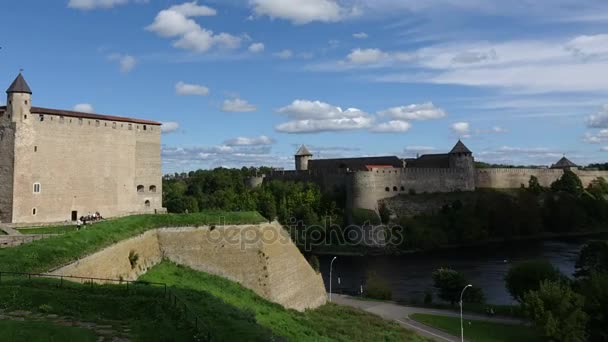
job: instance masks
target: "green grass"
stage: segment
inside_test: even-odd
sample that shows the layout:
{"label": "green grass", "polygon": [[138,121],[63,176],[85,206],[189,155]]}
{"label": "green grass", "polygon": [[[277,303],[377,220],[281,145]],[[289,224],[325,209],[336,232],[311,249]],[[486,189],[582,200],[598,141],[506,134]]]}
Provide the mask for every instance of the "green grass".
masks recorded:
{"label": "green grass", "polygon": [[[285,309],[281,306],[263,299],[252,291],[228,280],[167,262],[163,262],[149,270],[141,279],[149,281],[162,282],[172,285],[180,296],[187,298],[192,308],[205,318],[212,331],[214,340],[223,341],[260,341],[269,339],[270,334],[280,336],[292,341],[428,341],[392,322],[386,321],[377,316],[352,308],[330,304],[303,313]],[[210,302],[209,295],[217,299]]]}
{"label": "green grass", "polygon": [[[179,313],[164,296],[164,290],[160,288],[153,288],[141,286],[136,290],[132,286],[128,292],[125,286],[96,285],[92,288],[88,286],[64,281],[61,289],[58,281],[47,279],[38,279],[28,280],[3,277],[0,287],[0,308],[8,312],[16,310],[24,310],[40,314],[53,314],[70,317],[82,322],[89,322],[113,326],[118,332],[121,325],[128,324],[133,341],[194,341],[195,332],[191,325],[187,324]],[[4,330],[0,327],[0,340],[4,341],[2,334]]]}
{"label": "green grass", "polygon": [[82,230],[69,232],[59,236],[37,241],[12,248],[0,249],[0,271],[35,272],[45,272],[49,270],[69,263],[91,253],[120,241],[137,235],[151,229],[163,227],[195,226],[210,224],[233,224],[260,223],[266,221],[263,217],[256,212],[235,212],[210,211],[201,213],[182,215],[178,214],[148,215],[131,216],[97,223]]}
{"label": "green grass", "polygon": [[[464,320],[464,335],[466,340],[476,342],[506,342],[511,341],[524,342],[543,341],[538,333],[530,327],[519,325],[515,325],[503,324],[485,321],[471,320]],[[422,314],[414,314],[409,316],[414,320],[439,329],[456,336],[460,336],[460,319],[457,317],[452,317]]]}
{"label": "green grass", "polygon": [[[463,309],[465,313],[472,313],[486,315],[489,308],[493,309],[495,315],[518,318],[523,318],[524,315],[520,306],[518,305],[506,305],[488,304],[466,303]],[[419,301],[405,300],[398,300],[397,303],[402,305],[426,308],[430,308],[446,310],[450,310],[455,312],[459,312],[459,307],[456,305],[452,306],[448,303],[436,303],[426,304]],[[373,298],[368,300],[374,300]]]}
{"label": "green grass", "polygon": [[61,326],[46,322],[20,321],[14,321],[0,320],[0,329],[2,336],[2,341],[19,342],[96,342],[96,336],[92,331],[84,328]]}
{"label": "green grass", "polygon": [[[51,226],[38,227],[18,228],[17,229],[20,233],[25,234],[61,234],[69,232],[76,231],[76,226],[74,223],[73,225]],[[91,227],[90,225],[86,227]]]}

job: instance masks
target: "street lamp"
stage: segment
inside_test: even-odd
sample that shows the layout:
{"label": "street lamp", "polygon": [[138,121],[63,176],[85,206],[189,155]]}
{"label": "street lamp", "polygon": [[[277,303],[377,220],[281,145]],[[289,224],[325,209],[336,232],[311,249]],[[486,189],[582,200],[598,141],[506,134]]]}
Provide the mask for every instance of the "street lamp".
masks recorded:
{"label": "street lamp", "polygon": [[338,257],[334,257],[331,261],[330,263],[330,267],[329,284],[329,300],[331,303],[332,299],[332,269],[333,263],[337,258]]}
{"label": "street lamp", "polygon": [[463,319],[463,295],[467,288],[472,287],[472,285],[471,284],[467,284],[463,289],[460,296],[460,313],[461,337],[461,341],[464,342],[464,338]]}

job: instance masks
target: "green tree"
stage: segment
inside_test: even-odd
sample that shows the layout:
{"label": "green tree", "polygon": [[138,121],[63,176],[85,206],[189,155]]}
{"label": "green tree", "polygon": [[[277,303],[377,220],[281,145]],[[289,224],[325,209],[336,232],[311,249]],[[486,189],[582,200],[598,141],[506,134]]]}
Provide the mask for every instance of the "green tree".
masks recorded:
{"label": "green tree", "polygon": [[[460,299],[461,292],[468,283],[463,274],[454,270],[445,268],[440,268],[434,272],[432,277],[434,282],[434,287],[438,289],[439,291],[438,297],[443,300],[449,302],[453,305],[458,302]],[[482,289],[475,287],[473,287],[466,290],[463,300],[464,302],[477,303],[483,303],[485,300]]]}
{"label": "green tree", "polygon": [[584,189],[581,181],[579,177],[575,173],[570,170],[564,170],[563,174],[560,178],[551,184],[551,190],[556,191],[561,191],[572,194],[577,196],[581,195]]}
{"label": "green tree", "polygon": [[311,255],[308,260],[309,263],[312,269],[315,270],[316,273],[320,273],[320,263],[318,257],[315,255]]}
{"label": "green tree", "polygon": [[575,342],[585,342],[587,337],[586,328],[588,317],[583,310],[584,301],[584,297],[574,292],[566,282],[559,282],[543,281],[540,286],[539,290],[526,293],[522,304],[525,313],[544,334],[549,339],[554,341]]}
{"label": "green tree", "polygon": [[381,223],[385,224],[385,225],[389,223],[390,219],[391,213],[390,209],[388,207],[385,202],[381,202],[378,208]]}
{"label": "green tree", "polygon": [[388,300],[392,299],[392,291],[387,281],[374,272],[368,272],[366,279],[366,293],[368,297],[383,300]]}
{"label": "green tree", "polygon": [[535,176],[531,176],[528,183],[528,190],[533,193],[537,195],[543,192],[545,190],[544,189],[540,184],[538,178]]}
{"label": "green tree", "polygon": [[268,192],[262,191],[259,198],[258,206],[258,210],[262,216],[264,216],[270,222],[276,218],[277,214],[276,206],[275,201],[272,195]]}
{"label": "green tree", "polygon": [[588,325],[589,341],[608,341],[608,273],[599,273],[593,272],[588,278],[580,281],[579,287],[579,291],[585,298],[585,305],[584,309],[590,319]]}
{"label": "green tree", "polygon": [[598,240],[596,241],[591,241],[584,246],[579,254],[579,255],[575,264],[575,277],[588,277],[592,272],[604,273],[608,273],[608,241],[603,240],[603,241]]}
{"label": "green tree", "polygon": [[526,261],[513,265],[509,270],[505,278],[506,288],[514,299],[522,303],[525,294],[530,291],[535,291],[539,289],[541,282],[546,280],[555,281],[559,280],[562,276],[558,269],[557,269],[549,262],[545,260],[533,260],[529,261]]}

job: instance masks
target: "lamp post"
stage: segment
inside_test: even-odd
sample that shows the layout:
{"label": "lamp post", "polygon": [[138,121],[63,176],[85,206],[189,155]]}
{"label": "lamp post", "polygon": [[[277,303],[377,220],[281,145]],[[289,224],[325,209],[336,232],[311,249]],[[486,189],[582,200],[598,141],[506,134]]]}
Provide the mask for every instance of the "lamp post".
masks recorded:
{"label": "lamp post", "polygon": [[329,287],[329,300],[331,303],[332,299],[332,269],[333,263],[337,258],[338,257],[334,257],[331,261],[330,264]]}
{"label": "lamp post", "polygon": [[467,284],[463,289],[460,296],[460,315],[461,335],[461,341],[464,342],[464,338],[463,319],[463,295],[467,288],[472,287],[472,285],[471,284]]}

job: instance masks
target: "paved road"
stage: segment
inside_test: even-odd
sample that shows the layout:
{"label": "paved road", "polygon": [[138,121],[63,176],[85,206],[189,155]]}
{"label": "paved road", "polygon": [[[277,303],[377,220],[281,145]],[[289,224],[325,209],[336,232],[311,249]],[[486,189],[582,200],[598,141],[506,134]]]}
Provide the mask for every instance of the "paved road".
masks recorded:
{"label": "paved road", "polygon": [[[368,300],[360,300],[353,297],[342,295],[332,294],[332,301],[337,304],[355,307],[380,316],[386,319],[393,320],[406,328],[413,330],[424,336],[428,337],[441,342],[455,342],[460,341],[460,338],[446,333],[442,331],[417,322],[408,317],[414,313],[419,313],[439,315],[455,317],[459,317],[459,313],[447,310],[422,308],[398,305],[394,303]],[[483,320],[509,324],[523,324],[521,320],[499,317],[488,317],[483,315],[469,314],[464,314],[462,318],[473,320]]]}

